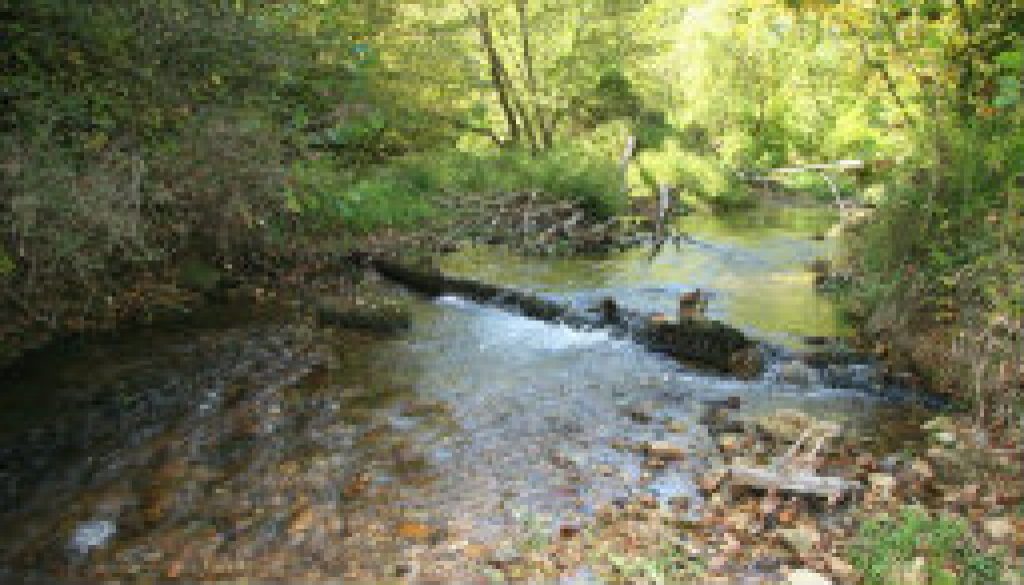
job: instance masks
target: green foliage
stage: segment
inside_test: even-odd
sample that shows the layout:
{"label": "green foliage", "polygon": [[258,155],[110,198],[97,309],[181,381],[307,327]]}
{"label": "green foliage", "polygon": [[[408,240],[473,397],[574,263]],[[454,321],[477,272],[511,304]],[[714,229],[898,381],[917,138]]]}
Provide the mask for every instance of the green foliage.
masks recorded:
{"label": "green foliage", "polygon": [[0,250],[0,277],[4,277],[12,273],[16,268],[14,261],[4,251]]}
{"label": "green foliage", "polygon": [[661,150],[647,150],[637,155],[635,165],[630,171],[630,186],[633,191],[645,191],[652,194],[656,194],[659,183],[679,187],[681,198],[693,205],[725,209],[751,205],[750,193],[746,186],[738,180],[736,171],[729,168],[723,160],[713,155],[703,155],[692,152],[681,150],[675,140],[669,140]]}
{"label": "green foliage", "polygon": [[286,208],[304,218],[303,223],[321,231],[343,229],[358,233],[365,233],[384,226],[410,227],[434,216],[437,212],[434,202],[446,194],[534,191],[543,197],[569,200],[579,205],[593,218],[605,219],[622,210],[624,201],[618,187],[620,179],[615,165],[576,149],[558,148],[532,156],[527,152],[512,150],[487,150],[477,153],[454,151],[408,156],[357,172],[348,171],[343,160],[328,156],[297,162],[293,167],[285,199]]}
{"label": "green foliage", "polygon": [[[1011,183],[1020,167],[1015,158],[1024,148],[1024,134],[1018,130],[1001,132],[1000,140],[992,141],[992,129],[979,126],[966,127],[946,126],[941,131],[943,162],[923,160],[919,166],[908,164],[902,175],[889,188],[876,222],[864,229],[855,245],[864,277],[861,284],[865,303],[871,306],[880,304],[885,291],[905,288],[911,280],[924,282],[925,292],[938,296],[948,293],[962,271],[999,255],[1000,263],[1013,260],[1021,251],[1019,242],[1012,242],[1009,248],[1005,247],[1006,225]],[[968,296],[982,306],[994,308],[1004,296],[1002,290],[980,285]],[[1000,279],[998,270],[991,276]]]}
{"label": "green foliage", "polygon": [[[295,234],[368,233],[385,226],[415,226],[439,213],[435,201],[452,193],[528,190],[578,203],[594,218],[607,218],[624,207],[619,161],[627,135],[637,137],[637,155],[626,181],[634,191],[653,192],[660,182],[678,187],[691,204],[727,209],[752,201],[737,173],[770,167],[847,158],[891,161],[898,172],[871,176],[879,221],[861,231],[856,299],[870,312],[917,286],[935,298],[954,293],[989,312],[1015,314],[1006,266],[1021,265],[1021,245],[1006,194],[1023,157],[1021,7],[1010,0],[956,3],[943,12],[932,2],[673,2],[452,2],[237,2],[110,0],[83,2],[35,0],[3,4],[0,22],[0,174],[1,272],[15,299],[68,297],[68,305],[101,306],[118,285],[198,254],[217,265],[250,264],[291,251]],[[60,317],[26,308],[26,318],[56,324]],[[801,185],[825,197],[832,194],[817,182]],[[844,180],[844,197],[861,186]]]}
{"label": "green foliage", "polygon": [[578,204],[595,219],[604,219],[622,210],[625,202],[620,189],[621,179],[618,169],[613,160],[601,157],[580,148],[558,147],[533,156],[526,152],[513,150],[495,150],[473,153],[455,151],[416,157],[401,165],[402,173],[420,176],[422,182],[433,185],[437,192],[488,192],[535,191],[542,196],[569,200]]}
{"label": "green foliage", "polygon": [[179,267],[178,282],[188,288],[204,292],[209,292],[216,288],[223,276],[221,272],[211,265],[196,258],[189,258],[182,262],[181,266]]}
{"label": "green foliage", "polygon": [[[933,517],[920,507],[905,507],[896,518],[883,516],[868,520],[861,527],[852,551],[852,563],[863,575],[865,585],[887,585],[897,580],[901,570],[907,570],[915,558],[924,558],[924,569],[930,583],[955,583],[965,585],[998,584],[1002,579],[1002,564],[998,557],[981,551],[971,536],[964,520],[941,515]],[[946,567],[951,567],[956,574],[950,574]]]}
{"label": "green foliage", "polygon": [[407,227],[432,215],[433,210],[426,198],[433,185],[412,169],[375,169],[358,178],[345,171],[343,162],[331,157],[322,157],[298,162],[293,166],[291,185],[285,194],[287,209],[305,218],[303,223],[315,231],[331,231],[340,229],[359,234],[367,233],[382,227]]}
{"label": "green foliage", "polygon": [[694,583],[705,573],[705,568],[702,560],[692,560],[673,546],[667,546],[648,556],[638,556],[622,555],[609,552],[603,554],[599,564],[610,565],[614,570],[614,574],[625,582],[633,582],[637,581],[662,585]]}

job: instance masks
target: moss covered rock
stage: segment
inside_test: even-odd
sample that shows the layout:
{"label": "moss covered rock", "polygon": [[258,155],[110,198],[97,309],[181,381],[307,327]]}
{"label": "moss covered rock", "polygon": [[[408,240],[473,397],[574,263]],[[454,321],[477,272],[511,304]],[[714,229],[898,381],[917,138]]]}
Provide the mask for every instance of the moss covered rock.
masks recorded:
{"label": "moss covered rock", "polygon": [[377,296],[364,297],[328,296],[316,300],[316,312],[319,322],[324,325],[386,333],[393,333],[406,330],[411,326],[412,318],[408,305],[399,299]]}

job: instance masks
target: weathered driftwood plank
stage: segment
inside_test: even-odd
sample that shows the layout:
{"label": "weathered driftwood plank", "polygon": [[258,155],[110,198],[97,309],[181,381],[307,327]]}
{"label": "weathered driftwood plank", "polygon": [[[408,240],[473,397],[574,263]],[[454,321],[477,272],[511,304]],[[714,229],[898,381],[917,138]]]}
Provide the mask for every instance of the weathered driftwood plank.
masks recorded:
{"label": "weathered driftwood plank", "polygon": [[843,500],[857,492],[861,487],[859,483],[836,477],[818,475],[815,471],[818,454],[828,440],[838,436],[840,432],[839,424],[829,421],[817,421],[807,420],[807,426],[791,447],[772,466],[764,467],[742,466],[731,466],[730,471],[733,486],[806,496],[815,496],[835,501]]}
{"label": "weathered driftwood plank", "polygon": [[732,466],[730,470],[730,482],[733,487],[743,487],[786,494],[804,496],[813,496],[838,501],[843,500],[858,492],[862,488],[859,483],[838,477],[821,476],[808,469],[799,469],[760,467]]}

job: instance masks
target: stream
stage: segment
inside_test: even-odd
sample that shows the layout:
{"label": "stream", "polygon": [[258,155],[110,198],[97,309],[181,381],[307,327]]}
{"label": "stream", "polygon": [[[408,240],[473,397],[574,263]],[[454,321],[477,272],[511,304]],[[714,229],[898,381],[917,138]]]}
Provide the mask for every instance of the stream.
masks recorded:
{"label": "stream", "polygon": [[[399,337],[321,330],[287,312],[232,306],[196,316],[185,324],[132,332],[32,363],[0,389],[0,520],[0,576],[79,579],[268,579],[377,581],[402,578],[466,581],[485,574],[489,563],[530,538],[550,538],[561,526],[587,518],[602,504],[643,491],[665,501],[682,497],[701,505],[694,478],[719,455],[698,420],[707,401],[739,398],[741,414],[766,413],[785,406],[827,418],[874,440],[881,454],[918,440],[925,409],[881,398],[870,381],[846,387],[809,380],[796,384],[781,374],[782,360],[771,361],[763,377],[749,381],[700,373],[601,330],[581,330],[544,323],[451,296],[433,300],[413,298],[413,327]],[[842,337],[850,333],[828,297],[814,293],[808,262],[840,253],[833,240],[812,240],[836,219],[829,209],[788,209],[716,218],[690,216],[679,221],[693,241],[667,247],[654,259],[642,248],[598,258],[523,258],[489,247],[470,248],[442,259],[445,272],[523,288],[586,308],[611,295],[624,307],[674,316],[679,294],[699,288],[711,294],[708,313],[770,344],[782,356],[805,349],[807,337]],[[625,444],[670,438],[693,454],[680,464],[652,471]]]}

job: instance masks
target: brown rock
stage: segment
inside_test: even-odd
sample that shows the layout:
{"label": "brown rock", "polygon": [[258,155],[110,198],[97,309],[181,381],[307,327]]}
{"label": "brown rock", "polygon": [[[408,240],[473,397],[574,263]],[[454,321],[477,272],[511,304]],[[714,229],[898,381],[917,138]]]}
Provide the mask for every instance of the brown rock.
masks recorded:
{"label": "brown rock", "polygon": [[745,532],[749,530],[751,522],[751,517],[748,513],[742,512],[733,512],[726,517],[726,523],[734,530],[741,532]]}
{"label": "brown rock", "polygon": [[698,482],[700,490],[706,494],[712,493],[717,491],[726,477],[728,472],[724,469],[714,469],[703,474]]}
{"label": "brown rock", "polygon": [[840,557],[833,555],[828,555],[825,560],[829,571],[840,583],[844,584],[857,582],[857,573],[853,566]]}
{"label": "brown rock", "polygon": [[485,558],[490,551],[486,546],[478,543],[469,543],[464,547],[463,552],[465,557],[471,560],[479,560]]}
{"label": "brown rock", "polygon": [[366,492],[372,480],[372,476],[366,472],[361,472],[351,479],[342,489],[342,495],[347,499],[355,498]]}
{"label": "brown rock", "polygon": [[171,490],[163,486],[157,485],[146,491],[141,498],[142,513],[144,521],[150,524],[154,524],[160,522],[172,509],[176,501],[176,494]]}
{"label": "brown rock", "polygon": [[427,524],[419,522],[408,521],[400,523],[396,529],[397,536],[401,538],[418,541],[425,541],[429,539],[434,530]]}
{"label": "brown rock", "polygon": [[648,457],[645,461],[645,466],[651,469],[662,469],[666,467],[666,463],[663,459],[656,457]]}
{"label": "brown rock", "polygon": [[685,496],[673,496],[669,501],[669,505],[674,509],[678,511],[685,511],[689,510],[691,504],[689,497]]}
{"label": "brown rock", "polygon": [[723,453],[736,453],[745,447],[745,437],[737,434],[723,434],[718,438],[719,448]]}
{"label": "brown rock", "polygon": [[776,531],[788,549],[799,556],[804,556],[811,552],[820,543],[821,539],[820,534],[816,528],[809,525],[803,524],[790,529],[780,529]]}
{"label": "brown rock", "polygon": [[314,519],[314,514],[312,509],[308,506],[303,506],[293,515],[287,529],[290,534],[296,534],[307,531],[312,524]]}
{"label": "brown rock", "polygon": [[1002,541],[1008,539],[1016,533],[1015,528],[1010,518],[991,518],[983,521],[982,526],[986,535],[990,538],[997,541]]}
{"label": "brown rock", "polygon": [[644,444],[644,452],[648,457],[652,457],[660,459],[664,461],[675,461],[684,459],[686,455],[685,450],[674,443],[667,441],[652,441]]}
{"label": "brown rock", "polygon": [[580,534],[582,529],[580,525],[576,523],[568,523],[560,526],[559,531],[559,536],[563,539],[569,539],[574,538]]}
{"label": "brown rock", "polygon": [[893,566],[889,573],[886,583],[897,583],[901,585],[928,585],[928,575],[926,567],[926,561],[924,557],[917,557],[911,561],[900,563]]}
{"label": "brown rock", "polygon": [[651,315],[649,319],[649,323],[654,324],[665,324],[673,322],[668,316],[663,313],[656,313]]}
{"label": "brown rock", "polygon": [[648,509],[655,509],[659,507],[658,499],[652,494],[646,492],[639,494],[636,498],[636,502],[642,507]]}
{"label": "brown rock", "polygon": [[812,425],[814,421],[810,416],[801,411],[793,409],[778,409],[774,413],[761,417],[756,421],[759,427],[767,434],[773,438],[788,441],[796,441],[804,431]]}
{"label": "brown rock", "polygon": [[891,475],[879,473],[873,473],[868,476],[868,480],[872,491],[874,492],[880,497],[884,499],[889,497],[891,494],[896,482],[894,477]]}
{"label": "brown rock", "polygon": [[864,453],[857,456],[855,460],[855,465],[860,468],[867,471],[874,471],[877,467],[877,462],[874,456],[868,453]]}
{"label": "brown rock", "polygon": [[177,579],[181,574],[184,567],[184,563],[179,559],[174,559],[168,566],[165,574],[168,579]]}
{"label": "brown rock", "polygon": [[684,433],[686,430],[686,426],[682,421],[674,420],[669,420],[666,424],[666,428],[669,432],[676,433]]}
{"label": "brown rock", "polygon": [[779,523],[783,525],[790,525],[794,523],[798,515],[797,511],[791,507],[787,507],[779,511],[778,518]]}
{"label": "brown rock", "polygon": [[757,377],[763,371],[763,358],[760,351],[757,347],[750,347],[736,351],[729,356],[728,367],[729,372],[743,379],[749,379]]}

